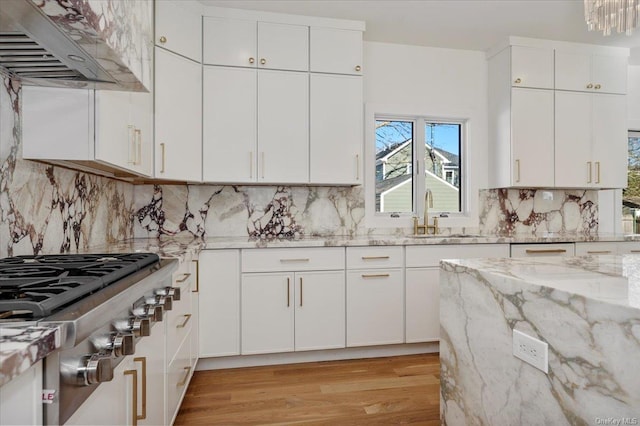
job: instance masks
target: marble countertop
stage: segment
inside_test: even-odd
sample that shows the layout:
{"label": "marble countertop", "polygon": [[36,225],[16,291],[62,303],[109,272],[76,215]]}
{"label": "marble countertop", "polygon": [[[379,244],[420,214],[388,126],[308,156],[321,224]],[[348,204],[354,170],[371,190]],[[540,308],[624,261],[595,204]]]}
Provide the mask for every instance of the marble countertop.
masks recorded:
{"label": "marble countertop", "polygon": [[0,328],[0,387],[27,370],[38,361],[44,358],[60,347],[60,333],[58,327],[24,326],[18,326],[14,327],[6,327]]}
{"label": "marble countertop", "polygon": [[479,272],[493,283],[495,279],[502,281],[508,280],[526,285],[544,287],[554,291],[555,296],[562,293],[567,297],[578,295],[594,300],[637,310],[638,319],[640,320],[640,255],[601,255],[603,256],[558,257],[490,259],[442,260],[443,269],[453,268],[458,273]]}

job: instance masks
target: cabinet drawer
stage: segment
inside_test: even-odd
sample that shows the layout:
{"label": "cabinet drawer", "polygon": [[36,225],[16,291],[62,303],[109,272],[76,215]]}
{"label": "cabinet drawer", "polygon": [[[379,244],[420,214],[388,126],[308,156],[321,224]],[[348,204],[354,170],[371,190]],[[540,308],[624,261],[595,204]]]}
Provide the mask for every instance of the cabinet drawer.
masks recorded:
{"label": "cabinet drawer", "polygon": [[629,241],[627,242],[621,242],[615,243],[617,247],[617,253],[620,254],[636,254],[640,253],[640,241]]}
{"label": "cabinet drawer", "polygon": [[173,424],[181,400],[187,388],[191,376],[193,372],[190,363],[190,335],[187,338],[180,347],[175,358],[169,365],[167,372],[167,414],[166,419],[172,419],[168,424]]}
{"label": "cabinet drawer", "polygon": [[398,268],[403,266],[403,246],[393,246],[391,247],[349,247],[346,249],[347,269],[391,268]]}
{"label": "cabinet drawer", "polygon": [[242,272],[264,272],[287,271],[326,270],[331,270],[344,269],[344,249],[336,247],[334,248],[272,249],[248,249],[242,250]]}
{"label": "cabinet drawer", "polygon": [[[194,277],[185,272],[184,274],[178,274],[177,280],[174,280],[174,287],[180,288],[180,300],[173,300],[172,305],[172,310],[168,311],[165,319],[167,328],[167,362],[170,362],[174,357],[178,348],[185,338],[191,328],[192,324],[191,293],[194,281]],[[190,265],[185,262],[187,267]]]}
{"label": "cabinet drawer", "polygon": [[485,258],[492,257],[509,257],[510,253],[509,244],[467,244],[463,245],[406,246],[406,267],[438,267],[440,260],[445,259]]}
{"label": "cabinet drawer", "polygon": [[583,243],[577,242],[579,243],[575,243],[575,256],[594,255],[613,255],[617,253],[617,243],[613,242],[595,242]]}
{"label": "cabinet drawer", "polygon": [[574,256],[574,243],[557,243],[549,244],[546,243],[542,244],[511,244],[511,257],[534,257],[557,256]]}

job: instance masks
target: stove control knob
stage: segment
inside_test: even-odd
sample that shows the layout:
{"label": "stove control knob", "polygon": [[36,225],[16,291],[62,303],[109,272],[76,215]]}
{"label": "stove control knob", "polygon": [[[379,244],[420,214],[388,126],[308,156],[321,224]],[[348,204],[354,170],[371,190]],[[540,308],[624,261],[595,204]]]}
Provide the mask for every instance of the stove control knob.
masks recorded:
{"label": "stove control knob", "polygon": [[131,355],[135,353],[135,338],[133,334],[120,334],[118,333],[112,337],[110,348],[115,356],[119,357],[127,355]]}
{"label": "stove control knob", "polygon": [[93,355],[85,357],[84,362],[84,366],[81,365],[78,372],[80,377],[83,379],[83,384],[88,385],[111,381],[113,378],[113,369],[110,357],[99,354],[93,354]]}
{"label": "stove control knob", "polygon": [[163,310],[169,311],[172,310],[172,297],[168,296],[159,295],[155,295],[155,296],[148,298],[146,301],[147,304],[161,306]]}
{"label": "stove control knob", "polygon": [[180,288],[178,287],[166,287],[162,289],[160,289],[155,291],[155,294],[165,296],[170,296],[173,300],[178,301],[180,300]]}
{"label": "stove control knob", "polygon": [[120,321],[116,321],[113,327],[121,333],[126,334],[133,334],[134,337],[144,337],[150,335],[150,319],[146,317],[140,317],[136,316]]}
{"label": "stove control knob", "polygon": [[162,306],[155,304],[154,300],[153,303],[146,302],[133,310],[133,314],[138,317],[146,318],[153,322],[157,322],[162,321],[163,314],[163,310]]}

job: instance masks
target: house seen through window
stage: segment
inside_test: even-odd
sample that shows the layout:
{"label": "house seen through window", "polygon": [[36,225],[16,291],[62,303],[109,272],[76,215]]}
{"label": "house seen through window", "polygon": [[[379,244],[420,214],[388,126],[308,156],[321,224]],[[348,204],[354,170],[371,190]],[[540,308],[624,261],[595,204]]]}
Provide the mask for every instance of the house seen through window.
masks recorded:
{"label": "house seen through window", "polygon": [[628,234],[633,233],[640,233],[640,130],[638,131],[629,131],[628,140],[628,187],[623,190],[623,206],[622,210],[623,218],[623,232]]}
{"label": "house seen through window", "polygon": [[449,213],[462,212],[462,190],[461,161],[462,123],[438,121],[422,118],[402,119],[394,117],[376,117],[376,152],[375,164],[376,182],[376,213],[420,213],[426,190],[431,190],[434,205],[428,209],[432,212]]}

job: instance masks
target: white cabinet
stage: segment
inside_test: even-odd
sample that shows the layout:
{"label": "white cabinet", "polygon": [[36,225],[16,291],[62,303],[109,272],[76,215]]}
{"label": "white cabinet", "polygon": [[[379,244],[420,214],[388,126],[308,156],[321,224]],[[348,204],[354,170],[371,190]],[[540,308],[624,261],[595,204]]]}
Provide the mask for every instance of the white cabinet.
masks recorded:
{"label": "white cabinet", "polygon": [[166,424],[164,404],[165,374],[165,334],[163,330],[164,324],[156,323],[152,327],[150,336],[143,338],[137,346],[133,358],[133,365],[138,375],[137,383],[138,387],[137,394],[137,415],[144,418],[138,420],[138,424],[149,425],[155,425]]}
{"label": "white cabinet", "polygon": [[160,48],[156,47],[155,100],[155,177],[161,179],[201,182],[202,178],[202,140],[201,136],[202,116],[202,108],[201,101],[202,93],[201,68],[200,64]]}
{"label": "white cabinet", "polygon": [[213,182],[309,183],[309,77],[307,73],[206,66],[204,72],[203,181]]}
{"label": "white cabinet", "polygon": [[[155,44],[194,61],[200,62],[202,55],[202,7],[197,1],[185,0],[175,1],[163,0],[155,2]],[[156,73],[158,68],[156,64]]]}
{"label": "white cabinet", "polygon": [[23,91],[23,158],[31,159],[61,161],[71,165],[76,164],[111,172],[120,176],[152,176],[152,95],[148,93],[135,93],[115,91],[97,91],[81,89],[70,89],[24,86]]}
{"label": "white cabinet", "polygon": [[360,184],[362,181],[363,109],[362,77],[321,74],[310,74],[310,182],[314,183],[335,184]]}
{"label": "white cabinet", "polygon": [[253,20],[247,20],[218,17],[203,17],[203,37],[204,41],[203,58],[203,63],[209,65],[221,65],[297,71],[309,71],[309,30],[307,26],[268,22],[257,22]]}
{"label": "white cabinet", "polygon": [[517,46],[509,46],[511,58],[510,68],[511,78],[511,84],[516,87],[521,87],[550,89],[554,89],[554,52],[553,48],[541,47]]}
{"label": "white cabinet", "polygon": [[314,27],[310,28],[310,72],[346,74],[362,75],[362,31],[331,28]]}
{"label": "white cabinet", "polygon": [[229,356],[240,354],[240,250],[205,250],[199,253],[198,265],[199,295],[200,305],[199,313],[200,317],[199,328],[200,338],[199,357]]}
{"label": "white cabinet", "polygon": [[624,242],[617,242],[616,244],[617,254],[635,254],[640,253],[640,241],[626,241]]}
{"label": "white cabinet", "polygon": [[567,50],[557,49],[555,53],[555,88],[562,90],[626,94],[628,60],[627,56],[622,54],[610,54],[602,52],[589,52],[578,50]]}
{"label": "white cabinet", "polygon": [[43,362],[39,361],[21,374],[0,387],[0,425],[35,425],[42,424],[43,420],[42,387],[43,385],[42,376],[42,366]]}
{"label": "white cabinet", "polygon": [[258,74],[258,118],[257,122],[258,142],[258,182],[281,183],[300,183],[309,182],[309,75],[305,73],[298,73],[282,71],[260,70]]}
{"label": "white cabinet", "polygon": [[193,318],[193,324],[191,334],[191,347],[190,351],[191,355],[191,363],[192,371],[195,371],[196,365],[199,359],[200,349],[200,319],[199,298],[200,300],[199,286],[200,282],[199,275],[198,260],[194,258],[191,262],[191,270],[194,275],[193,289],[191,291],[191,311]]}
{"label": "white cabinet", "polygon": [[553,105],[554,93],[550,90],[528,89],[513,88],[511,92],[511,128],[510,141],[512,157],[510,186],[521,187],[552,187],[554,183],[554,138]]}
{"label": "white cabinet", "polygon": [[405,313],[405,343],[411,343],[435,341],[439,340],[439,288],[440,284],[439,275],[439,262],[443,259],[452,259],[485,258],[490,257],[499,258],[510,257],[510,248],[508,244],[464,244],[462,245],[406,246],[405,297],[406,302]]}
{"label": "white cabinet", "polygon": [[560,256],[574,256],[575,254],[574,243],[546,243],[542,244],[511,244],[511,257],[537,257]]}
{"label": "white cabinet", "polygon": [[594,255],[619,255],[640,253],[640,241],[622,241],[618,242],[575,242],[575,256]]}
{"label": "white cabinet", "polygon": [[347,347],[402,343],[404,339],[404,276],[403,271],[404,255],[403,248],[399,246],[391,247],[347,247]]}
{"label": "white cabinet", "polygon": [[627,159],[626,116],[626,100],[624,96],[615,95],[557,91],[555,102],[555,163],[555,186],[567,188],[575,187],[612,188],[626,187],[627,181],[626,165]]}
{"label": "white cabinet", "polygon": [[242,250],[241,318],[241,354],[255,354],[337,348],[345,347],[345,297],[344,250],[339,248],[309,249],[290,249]]}

